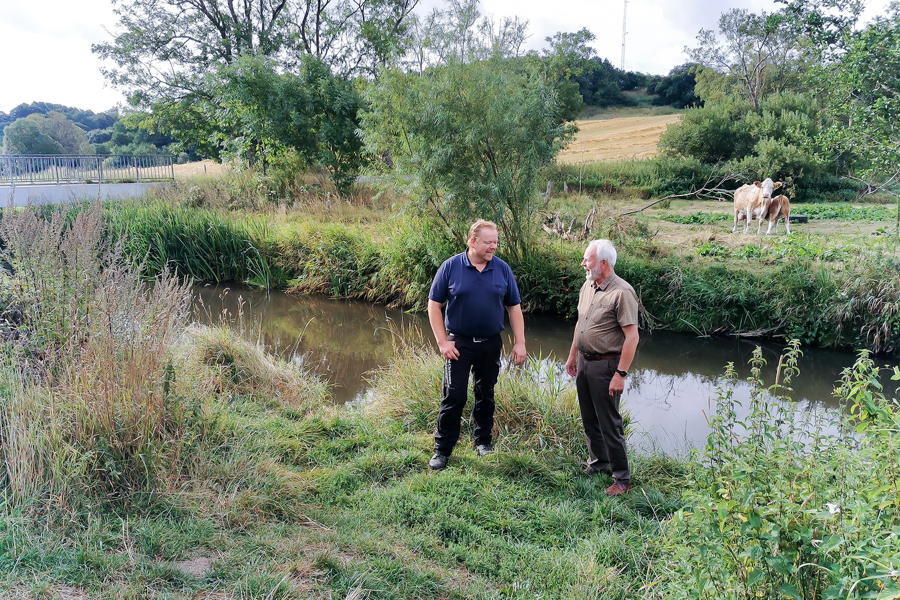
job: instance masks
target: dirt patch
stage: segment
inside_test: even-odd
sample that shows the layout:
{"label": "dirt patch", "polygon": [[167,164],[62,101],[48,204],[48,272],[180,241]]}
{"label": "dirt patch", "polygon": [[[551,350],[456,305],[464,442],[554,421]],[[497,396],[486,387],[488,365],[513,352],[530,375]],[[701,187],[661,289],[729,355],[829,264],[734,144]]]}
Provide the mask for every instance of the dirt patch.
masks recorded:
{"label": "dirt patch", "polygon": [[177,569],[183,572],[198,578],[203,577],[210,569],[215,558],[203,556],[197,556],[181,561],[173,563],[172,566]]}
{"label": "dirt patch", "polygon": [[182,181],[199,176],[217,176],[231,171],[231,167],[228,164],[218,163],[208,159],[205,160],[174,165],[175,180]]}
{"label": "dirt patch", "polygon": [[626,159],[651,157],[657,154],[657,144],[662,134],[670,125],[680,121],[681,115],[668,115],[642,116],[603,119],[576,120],[579,131],[569,146],[558,155],[558,161],[563,164],[575,164]]}

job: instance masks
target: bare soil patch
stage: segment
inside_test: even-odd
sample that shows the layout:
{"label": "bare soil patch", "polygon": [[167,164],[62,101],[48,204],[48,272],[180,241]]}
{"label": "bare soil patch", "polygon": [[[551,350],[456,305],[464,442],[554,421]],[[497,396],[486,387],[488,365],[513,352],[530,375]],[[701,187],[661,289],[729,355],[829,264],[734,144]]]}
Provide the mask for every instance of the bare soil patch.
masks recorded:
{"label": "bare soil patch", "polygon": [[605,119],[592,119],[575,121],[580,130],[569,146],[558,155],[558,161],[563,164],[575,164],[626,159],[651,157],[658,153],[657,146],[660,136],[670,125],[679,121],[681,116],[677,114],[668,115],[638,116]]}

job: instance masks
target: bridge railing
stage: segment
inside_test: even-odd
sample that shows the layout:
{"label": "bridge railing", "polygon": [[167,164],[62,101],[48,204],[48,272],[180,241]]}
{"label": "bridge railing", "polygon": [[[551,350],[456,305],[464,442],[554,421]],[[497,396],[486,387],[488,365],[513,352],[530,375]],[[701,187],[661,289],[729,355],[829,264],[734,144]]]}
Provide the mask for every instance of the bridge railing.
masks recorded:
{"label": "bridge railing", "polygon": [[62,184],[83,183],[121,183],[174,181],[174,155],[0,155],[0,185]]}

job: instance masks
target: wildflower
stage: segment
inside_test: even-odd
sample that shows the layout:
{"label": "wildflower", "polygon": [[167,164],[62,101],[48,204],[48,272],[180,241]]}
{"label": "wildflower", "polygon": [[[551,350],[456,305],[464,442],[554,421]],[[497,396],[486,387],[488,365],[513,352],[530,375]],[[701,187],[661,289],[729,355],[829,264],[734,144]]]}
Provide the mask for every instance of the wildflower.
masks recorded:
{"label": "wildflower", "polygon": [[840,514],[841,510],[838,504],[832,503],[826,503],[826,507],[831,515],[833,515]]}

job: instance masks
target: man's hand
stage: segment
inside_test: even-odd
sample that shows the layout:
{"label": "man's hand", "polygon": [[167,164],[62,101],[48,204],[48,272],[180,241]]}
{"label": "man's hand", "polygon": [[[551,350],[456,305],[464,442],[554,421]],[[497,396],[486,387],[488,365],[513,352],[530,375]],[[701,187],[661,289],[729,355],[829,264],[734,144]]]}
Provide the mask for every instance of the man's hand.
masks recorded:
{"label": "man's hand", "polygon": [[609,391],[610,395],[621,394],[624,390],[625,379],[617,373],[615,373],[612,379],[609,387]]}
{"label": "man's hand", "polygon": [[455,360],[459,358],[459,352],[455,346],[455,342],[451,340],[446,340],[443,342],[439,343],[439,351],[442,356],[446,359],[451,360]]}
{"label": "man's hand", "polygon": [[567,373],[574,378],[577,374],[577,355],[570,355],[565,366]]}
{"label": "man's hand", "polygon": [[524,341],[519,343],[515,343],[512,349],[511,357],[514,365],[519,366],[523,364],[525,360],[526,356],[526,350]]}

